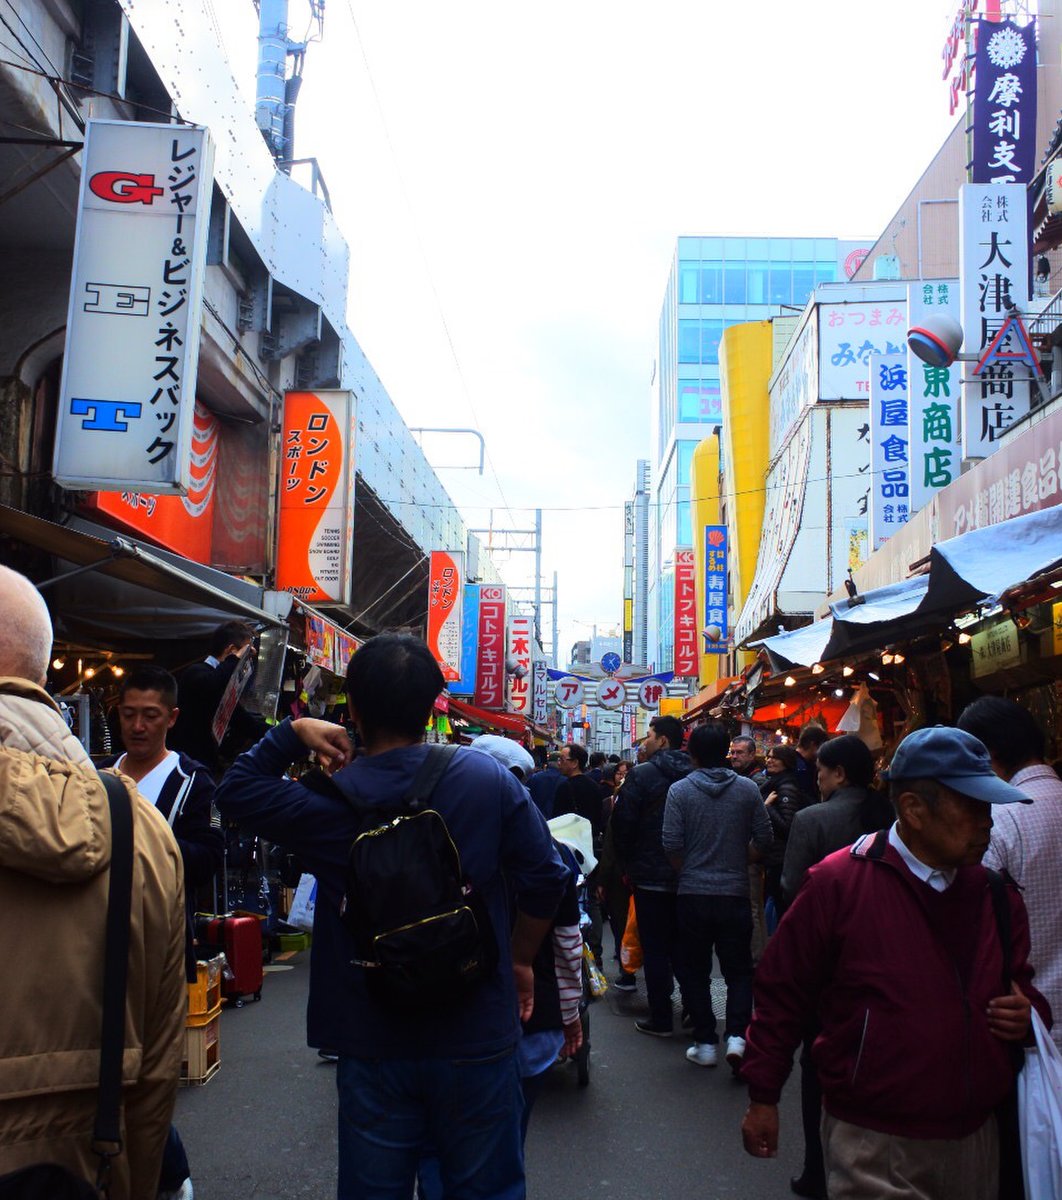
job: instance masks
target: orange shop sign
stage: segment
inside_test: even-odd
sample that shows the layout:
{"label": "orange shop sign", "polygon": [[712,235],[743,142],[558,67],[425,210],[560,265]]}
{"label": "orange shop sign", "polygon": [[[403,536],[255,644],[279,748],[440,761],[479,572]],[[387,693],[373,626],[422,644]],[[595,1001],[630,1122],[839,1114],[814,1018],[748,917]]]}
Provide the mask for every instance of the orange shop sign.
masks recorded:
{"label": "orange shop sign", "polygon": [[462,677],[461,664],[463,606],[464,552],[432,551],[430,557],[427,642],[447,682],[459,681]]}
{"label": "orange shop sign", "polygon": [[350,391],[286,392],[285,396],[280,477],[276,587],[308,602],[345,604],[350,602],[354,497],[355,405]]}

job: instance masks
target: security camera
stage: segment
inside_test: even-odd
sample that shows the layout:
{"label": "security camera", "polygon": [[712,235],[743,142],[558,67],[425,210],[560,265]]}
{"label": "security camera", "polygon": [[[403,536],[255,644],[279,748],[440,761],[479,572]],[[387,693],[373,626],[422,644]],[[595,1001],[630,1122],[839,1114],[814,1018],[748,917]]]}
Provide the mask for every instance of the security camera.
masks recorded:
{"label": "security camera", "polygon": [[912,352],[922,361],[933,367],[949,367],[956,361],[963,342],[964,333],[961,326],[955,318],[942,314],[925,317],[920,326],[909,329],[907,336],[908,344]]}

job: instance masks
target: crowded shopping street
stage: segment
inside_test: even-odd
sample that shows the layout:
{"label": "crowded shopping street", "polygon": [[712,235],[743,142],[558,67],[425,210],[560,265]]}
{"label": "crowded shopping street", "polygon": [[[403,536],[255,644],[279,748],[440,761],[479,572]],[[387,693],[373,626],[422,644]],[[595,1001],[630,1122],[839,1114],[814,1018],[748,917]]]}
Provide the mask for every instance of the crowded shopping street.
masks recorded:
{"label": "crowded shopping street", "polygon": [[8,930],[0,998],[0,1200],[747,1200],[1062,1200],[1062,0],[819,0],[811,7],[766,0],[754,10],[677,0],[634,9],[597,0],[520,6],[402,0],[0,0],[0,905]]}

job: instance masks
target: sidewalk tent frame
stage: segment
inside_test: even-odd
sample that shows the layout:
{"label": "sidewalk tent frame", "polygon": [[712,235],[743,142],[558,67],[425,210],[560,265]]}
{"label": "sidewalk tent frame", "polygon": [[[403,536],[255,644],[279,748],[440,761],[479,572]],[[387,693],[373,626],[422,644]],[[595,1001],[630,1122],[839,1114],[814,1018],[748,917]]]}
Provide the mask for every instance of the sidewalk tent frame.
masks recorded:
{"label": "sidewalk tent frame", "polygon": [[0,532],[74,566],[73,570],[64,572],[37,585],[41,591],[74,575],[94,571],[120,581],[196,605],[243,617],[256,623],[285,628],[287,623],[237,593],[262,596],[261,588],[202,565],[189,563],[186,570],[176,557],[131,539],[75,519],[77,525],[99,530],[100,536],[69,525],[61,525],[5,505],[0,505]]}

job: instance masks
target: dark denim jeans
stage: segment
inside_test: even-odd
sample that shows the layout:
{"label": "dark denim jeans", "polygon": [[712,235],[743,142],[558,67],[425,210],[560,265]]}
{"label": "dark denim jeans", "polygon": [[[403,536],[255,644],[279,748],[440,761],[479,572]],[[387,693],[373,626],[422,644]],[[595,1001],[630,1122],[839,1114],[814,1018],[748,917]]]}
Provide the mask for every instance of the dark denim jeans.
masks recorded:
{"label": "dark denim jeans", "polygon": [[339,1159],[338,1200],[410,1200],[419,1162],[425,1152],[436,1152],[445,1200],[525,1200],[523,1151],[521,1141],[522,1090],[515,1053],[509,1053],[484,1060],[366,1060],[341,1056],[336,1070],[339,1101],[338,1155]]}
{"label": "dark denim jeans", "polygon": [[673,1009],[672,994],[676,977],[683,986],[685,977],[681,966],[677,914],[677,897],[675,893],[654,891],[636,886],[634,893],[639,937],[643,956],[643,969],[651,1020],[661,1027],[673,1027]]}
{"label": "dark denim jeans", "polygon": [[752,918],[750,900],[746,897],[698,895],[679,895],[678,900],[678,918],[684,968],[684,998],[694,1025],[693,1037],[696,1042],[714,1044],[718,1041],[716,1019],[712,1010],[710,986],[714,950],[727,986],[725,1035],[743,1037],[752,1015],[753,964],[751,954]]}

